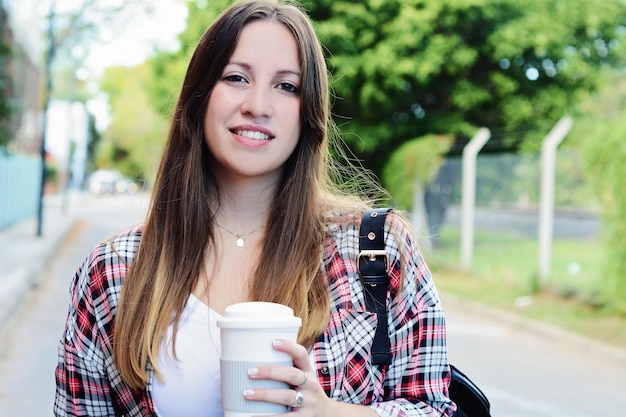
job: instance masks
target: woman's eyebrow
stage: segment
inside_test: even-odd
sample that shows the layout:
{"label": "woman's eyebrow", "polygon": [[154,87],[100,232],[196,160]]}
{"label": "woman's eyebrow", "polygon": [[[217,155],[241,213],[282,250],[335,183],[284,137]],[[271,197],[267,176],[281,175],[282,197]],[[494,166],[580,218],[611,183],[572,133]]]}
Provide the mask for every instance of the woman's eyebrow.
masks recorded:
{"label": "woman's eyebrow", "polygon": [[[301,71],[297,70],[289,69],[284,69],[277,71],[277,74],[282,76],[283,75],[294,75],[298,77],[299,79],[301,76]],[[235,61],[227,63],[227,66],[231,65],[240,67],[245,70],[248,71],[252,70],[252,66],[250,64],[243,62]]]}
{"label": "woman's eyebrow", "polygon": [[289,70],[281,70],[276,73],[282,76],[283,75],[294,75],[299,78],[301,77],[301,73],[299,71]]}

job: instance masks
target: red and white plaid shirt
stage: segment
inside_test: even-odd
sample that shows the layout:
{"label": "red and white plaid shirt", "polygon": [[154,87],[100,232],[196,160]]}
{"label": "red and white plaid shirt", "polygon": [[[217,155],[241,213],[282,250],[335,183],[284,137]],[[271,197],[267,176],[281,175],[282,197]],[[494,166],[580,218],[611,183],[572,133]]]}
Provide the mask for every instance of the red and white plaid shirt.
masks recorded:
{"label": "red and white plaid shirt", "polygon": [[[451,416],[455,408],[448,396],[450,376],[446,346],[445,316],[432,277],[409,232],[400,219],[393,214],[387,215],[385,239],[390,262],[390,283],[387,298],[389,333],[391,344],[392,362],[388,367],[380,368],[370,364],[370,349],[376,327],[376,315],[366,310],[363,291],[356,268],[358,249],[358,225],[340,222],[329,225],[323,255],[323,270],[329,285],[331,298],[331,314],[329,323],[313,349],[318,378],[327,395],[335,400],[371,406],[380,416]],[[71,284],[71,299],[65,332],[59,346],[59,360],[56,372],[57,389],[54,409],[56,416],[157,416],[151,396],[151,383],[145,389],[131,389],[122,380],[113,363],[112,353],[113,323],[124,278],[137,251],[143,227],[139,226],[116,236],[109,242],[98,245],[79,268]],[[399,246],[408,258],[401,264]],[[401,267],[406,275],[400,288]]]}

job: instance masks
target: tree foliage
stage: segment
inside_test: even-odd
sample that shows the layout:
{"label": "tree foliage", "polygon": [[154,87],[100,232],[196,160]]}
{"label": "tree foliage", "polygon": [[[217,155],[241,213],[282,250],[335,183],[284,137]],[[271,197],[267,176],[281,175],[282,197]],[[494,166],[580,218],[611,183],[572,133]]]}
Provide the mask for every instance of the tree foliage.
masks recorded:
{"label": "tree foliage", "polygon": [[452,135],[428,135],[427,137],[419,138],[405,143],[392,153],[389,162],[385,167],[382,178],[385,188],[389,191],[398,207],[407,210],[412,208],[414,196],[414,181],[418,181],[422,184],[429,184],[437,174],[441,165],[444,161],[442,156],[448,151],[453,140]]}
{"label": "tree foliage", "polygon": [[595,187],[600,206],[603,223],[603,238],[607,256],[607,262],[602,273],[604,290],[600,297],[612,308],[626,314],[626,194],[626,140],[626,82],[623,72],[610,73],[605,70],[604,74],[605,84],[598,94],[591,97],[581,105],[572,136],[572,140],[581,150],[588,175]]}
{"label": "tree foliage", "polygon": [[150,95],[156,109],[160,113],[168,117],[173,113],[173,109],[180,90],[189,61],[197,43],[208,26],[225,7],[232,2],[225,0],[192,0],[187,2],[188,10],[186,29],[178,37],[180,48],[174,52],[158,50],[151,60],[152,69],[155,78],[158,82],[150,86]]}
{"label": "tree foliage", "polygon": [[111,122],[104,135],[101,151],[99,152],[98,167],[115,167],[124,174],[141,182],[152,180],[158,163],[158,159],[166,139],[167,123],[165,119],[152,108],[146,86],[155,84],[149,64],[145,64],[134,68],[120,67],[109,68],[104,77],[101,88],[108,96],[111,109]]}
{"label": "tree foliage", "polygon": [[431,133],[451,133],[457,136],[455,151],[481,126],[490,127],[494,137],[488,147],[506,148],[516,144],[506,142],[507,132],[530,132],[522,138],[531,142],[541,136],[576,102],[578,93],[596,87],[598,66],[623,58],[626,12],[623,2],[612,0],[602,1],[602,8],[592,0],[531,0],[522,2],[515,0],[363,0],[358,2],[327,0],[307,3],[321,39],[328,50],[336,97],[334,112],[344,131],[356,133],[345,137],[372,167],[378,170],[400,143]]}
{"label": "tree foliage", "polygon": [[5,44],[4,40],[0,36],[0,150],[3,150],[11,140],[14,133],[11,124],[11,118],[15,110],[11,102],[9,91],[9,89],[5,87],[10,84],[9,75],[7,70],[7,66],[11,58],[11,49],[9,45]]}
{"label": "tree foliage", "polygon": [[137,15],[152,13],[153,6],[149,0],[126,0],[122,2],[113,2],[105,0],[83,0],[79,2],[66,0],[53,2],[46,16],[47,22],[45,35],[46,41],[46,59],[50,61],[46,70],[50,72],[45,74],[46,78],[51,77],[51,98],[74,101],[86,101],[91,97],[83,80],[78,79],[77,74],[78,69],[85,71],[84,66],[92,46],[99,43],[105,43],[111,38],[112,34],[122,34],[130,26]]}

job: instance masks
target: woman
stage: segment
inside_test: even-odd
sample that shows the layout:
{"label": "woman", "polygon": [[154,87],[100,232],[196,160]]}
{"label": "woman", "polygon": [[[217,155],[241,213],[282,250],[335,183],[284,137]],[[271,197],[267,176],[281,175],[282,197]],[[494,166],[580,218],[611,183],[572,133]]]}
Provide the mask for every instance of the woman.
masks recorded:
{"label": "woman", "polygon": [[297,344],[278,340],[274,347],[292,356],[294,367],[262,367],[248,371],[251,378],[284,381],[294,389],[243,391],[248,400],[282,404],[310,416],[449,416],[455,407],[448,397],[449,370],[446,353],[444,316],[434,284],[406,226],[398,215],[389,215],[385,226],[386,243],[390,258],[389,327],[393,359],[388,367],[371,366],[368,354],[375,317],[365,309],[355,264],[358,247],[358,224],[367,204],[333,190],[328,149],[330,123],[328,77],[322,50],[306,15],[296,6],[261,0],[237,3],[223,13],[205,32],[190,62],[161,161],[146,224],[120,234],[95,248],[76,274],[71,288],[72,300],[59,356],[55,409],[56,415],[222,416],[219,382],[219,353],[215,320],[229,304],[246,301],[269,301],[289,305],[303,321]]}

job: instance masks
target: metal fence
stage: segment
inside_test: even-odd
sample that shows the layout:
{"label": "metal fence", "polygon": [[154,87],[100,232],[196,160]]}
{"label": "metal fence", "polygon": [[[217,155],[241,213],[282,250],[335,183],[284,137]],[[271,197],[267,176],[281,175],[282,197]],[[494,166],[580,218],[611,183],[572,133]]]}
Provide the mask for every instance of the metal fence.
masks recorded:
{"label": "metal fence", "polygon": [[[545,279],[540,272],[542,249],[539,243],[541,180],[541,159],[539,153],[493,154],[478,155],[476,167],[476,197],[473,223],[476,233],[473,240],[472,272],[499,280],[520,282],[525,286],[533,280],[539,280],[542,285],[556,287],[559,291],[581,293],[590,298],[600,290],[604,255],[603,244],[601,240],[603,227],[597,198],[591,182],[586,178],[583,159],[578,149],[565,147],[558,150],[555,173],[553,235],[550,248],[549,271]],[[462,162],[460,158],[446,160],[445,180],[438,186],[446,191],[446,199],[449,204],[441,225],[438,246],[435,251],[440,251],[439,262],[453,268],[462,264],[460,231],[462,221],[461,204]]]}
{"label": "metal fence", "polygon": [[28,219],[37,215],[39,201],[41,182],[41,162],[40,158],[31,156],[15,154],[7,154],[0,151],[0,229],[5,228],[22,220]]}
{"label": "metal fence", "polygon": [[[479,155],[476,170],[476,211],[475,224],[477,229],[494,230],[504,230],[528,236],[536,236],[537,229],[541,174],[540,157],[539,153],[504,153]],[[593,188],[586,178],[580,153],[576,148],[564,148],[559,150],[556,167],[554,196],[555,210],[555,238],[577,238],[584,239],[595,238],[599,232],[598,215],[598,202]],[[449,168],[448,198],[451,203],[451,209],[446,219],[446,224],[459,224],[457,213],[461,202],[461,159],[457,158],[447,161]]]}

